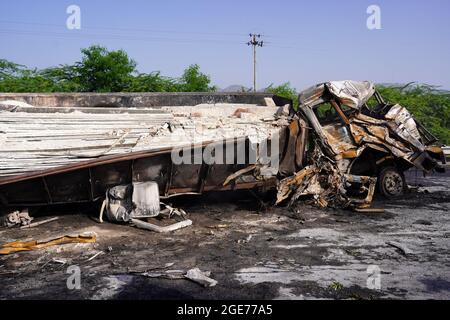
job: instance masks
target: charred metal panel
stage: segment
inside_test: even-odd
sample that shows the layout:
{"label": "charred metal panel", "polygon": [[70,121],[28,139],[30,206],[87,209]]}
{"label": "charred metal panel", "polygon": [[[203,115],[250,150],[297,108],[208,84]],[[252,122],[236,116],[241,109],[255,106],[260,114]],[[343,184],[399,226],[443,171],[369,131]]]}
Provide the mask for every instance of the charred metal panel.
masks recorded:
{"label": "charred metal panel", "polygon": [[296,152],[290,152],[290,150],[295,150],[297,145],[297,140],[303,129],[299,125],[299,121],[292,121],[289,127],[282,131],[280,139],[280,146],[281,150],[280,157],[281,159],[279,172],[284,176],[288,176],[294,174],[296,171],[296,160],[295,162]]}
{"label": "charred metal panel", "polygon": [[206,180],[206,186],[208,187],[212,187],[217,186],[219,190],[220,188],[228,176],[246,167],[246,165],[238,165],[234,164],[226,165],[216,165],[218,164],[211,166],[211,170]]}
{"label": "charred metal panel", "polygon": [[179,165],[174,165],[173,168],[172,182],[169,190],[169,194],[184,192],[199,192],[198,188],[200,181],[199,176],[200,178],[200,173],[202,166],[201,164],[181,164]]}
{"label": "charred metal panel", "polygon": [[170,154],[163,154],[152,157],[142,158],[134,160],[133,165],[133,176],[132,178],[133,182],[142,182],[153,181],[158,184],[160,194],[163,195],[166,193],[166,187],[170,182],[171,159]]}
{"label": "charred metal panel", "polygon": [[80,202],[93,200],[91,197],[91,190],[89,170],[87,169],[77,171],[61,174],[57,174],[42,178],[46,185],[50,198],[50,203]]}
{"label": "charred metal panel", "polygon": [[93,193],[94,198],[100,197],[104,197],[107,189],[117,185],[121,185],[130,184],[132,181],[132,161],[123,161],[119,162],[108,164],[101,166],[93,167],[91,170],[91,175],[93,190],[92,195]]}
{"label": "charred metal panel", "polygon": [[255,150],[251,148],[250,143],[248,139],[236,139],[238,140],[228,141],[224,144],[224,152],[220,163],[215,163],[210,166],[209,173],[206,178],[205,185],[208,190],[221,189],[224,182],[228,176],[248,166],[252,161],[253,157],[249,154]]}
{"label": "charred metal panel", "polygon": [[7,185],[0,186],[0,200],[3,205],[18,205],[22,204],[26,205],[31,204],[45,204],[49,203],[49,197],[45,189],[46,189],[44,181],[42,178],[36,178],[26,181],[22,181]]}

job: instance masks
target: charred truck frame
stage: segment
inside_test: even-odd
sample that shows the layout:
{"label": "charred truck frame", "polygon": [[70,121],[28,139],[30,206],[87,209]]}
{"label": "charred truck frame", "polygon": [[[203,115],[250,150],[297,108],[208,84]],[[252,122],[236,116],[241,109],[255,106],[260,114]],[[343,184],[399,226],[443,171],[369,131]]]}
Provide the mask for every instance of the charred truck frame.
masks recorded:
{"label": "charred truck frame", "polygon": [[[279,190],[278,203],[295,191],[294,200],[299,196],[309,194],[315,196],[315,202],[321,206],[350,206],[365,207],[370,204],[378,179],[378,188],[381,194],[388,197],[401,195],[406,186],[403,172],[414,166],[425,172],[436,170],[442,172],[445,168],[437,162],[446,163],[442,148],[432,145],[438,140],[429,132],[403,107],[397,104],[386,103],[371,82],[337,81],[316,85],[299,94],[299,110],[300,126],[311,126],[312,137],[309,150],[305,150],[308,155],[305,168],[292,177],[282,181]],[[365,198],[355,198],[356,195],[365,195]]]}
{"label": "charred truck frame", "polygon": [[[291,101],[270,95],[256,95],[258,103],[244,104],[234,101],[222,101],[184,107],[162,107],[145,109],[105,108],[49,108],[18,105],[1,107],[0,140],[0,202],[3,207],[14,207],[95,201],[103,199],[111,188],[121,185],[134,185],[147,182],[156,182],[160,198],[165,198],[183,194],[200,194],[210,191],[263,188],[278,188],[276,203],[297,201],[300,197],[321,207],[365,208],[369,206],[376,188],[385,196],[399,196],[405,188],[404,171],[413,166],[426,172],[433,170],[442,171],[445,160],[442,149],[434,144],[438,141],[402,105],[386,103],[370,82],[336,81],[317,85],[300,93],[298,110],[294,110]],[[99,153],[95,144],[87,148],[87,141],[109,141]],[[191,160],[179,163],[174,160],[174,150],[182,150],[177,154]],[[276,165],[263,161],[262,152],[272,159],[277,159]],[[105,133],[109,122],[119,129]],[[101,117],[101,124],[89,124],[96,116]],[[205,154],[213,155],[216,161],[205,161]],[[84,133],[76,133],[79,124],[85,125]],[[218,153],[218,146],[235,152]],[[105,126],[105,132],[100,132],[101,125]],[[196,153],[204,156],[196,159]]]}

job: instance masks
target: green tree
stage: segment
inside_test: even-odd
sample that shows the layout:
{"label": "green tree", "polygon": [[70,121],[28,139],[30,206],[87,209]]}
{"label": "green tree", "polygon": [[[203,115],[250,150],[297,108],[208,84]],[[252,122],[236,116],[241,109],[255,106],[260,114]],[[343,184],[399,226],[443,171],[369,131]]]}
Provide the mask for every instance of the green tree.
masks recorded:
{"label": "green tree", "polygon": [[4,59],[0,59],[0,92],[49,92],[53,91],[53,85],[52,81],[48,79],[35,69],[28,69],[24,66],[8,61]]}
{"label": "green tree", "polygon": [[178,91],[191,92],[208,92],[215,91],[216,87],[210,85],[210,77],[200,72],[200,66],[197,64],[193,64],[188,67],[184,72],[178,83]]}
{"label": "green tree", "polygon": [[290,99],[293,101],[293,106],[296,111],[298,107],[298,94],[295,88],[292,87],[289,82],[284,83],[278,86],[274,86],[272,83],[265,91],[279,96],[282,97]]}
{"label": "green tree", "polygon": [[211,85],[210,77],[202,73],[199,66],[195,64],[188,67],[180,78],[163,77],[160,72],[140,73],[136,72],[136,62],[129,58],[124,50],[110,51],[100,46],[92,46],[81,50],[83,59],[71,65],[62,65],[41,70],[31,70],[21,65],[0,58],[0,92],[7,92],[138,92],[172,92],[191,91],[204,92],[215,91],[216,87]]}
{"label": "green tree", "polygon": [[5,59],[0,59],[0,81],[3,80],[13,77],[15,77],[23,71],[26,68],[22,65],[20,65],[9,61]]}
{"label": "green tree", "polygon": [[79,81],[78,76],[76,69],[73,65],[62,65],[58,67],[53,67],[42,70],[40,73],[43,77],[47,79],[53,83],[53,87],[52,92],[77,92],[82,91],[82,87]]}
{"label": "green tree", "polygon": [[177,90],[176,80],[166,77],[161,76],[160,72],[153,72],[148,74],[142,73],[132,78],[131,85],[124,91],[131,92],[173,92]]}
{"label": "green tree", "polygon": [[412,84],[400,87],[386,86],[377,86],[377,89],[386,100],[392,103],[397,103],[405,107],[432,133],[438,138],[441,143],[450,144],[450,92],[445,90],[439,90],[438,88],[424,84]]}
{"label": "green tree", "polygon": [[80,86],[81,91],[90,92],[118,92],[126,90],[131,84],[133,74],[136,70],[136,62],[128,57],[127,53],[123,50],[109,51],[105,48],[100,46],[93,46],[81,50],[83,56],[81,62],[76,62],[73,68],[74,81]]}

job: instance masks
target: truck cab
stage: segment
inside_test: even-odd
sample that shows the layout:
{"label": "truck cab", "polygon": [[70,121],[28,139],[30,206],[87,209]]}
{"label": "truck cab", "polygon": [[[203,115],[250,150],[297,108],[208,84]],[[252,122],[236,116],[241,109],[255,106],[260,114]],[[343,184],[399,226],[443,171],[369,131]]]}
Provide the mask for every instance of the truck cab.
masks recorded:
{"label": "truck cab", "polygon": [[442,149],[436,143],[437,139],[418,122],[404,106],[385,102],[381,95],[376,91],[373,83],[366,81],[361,82],[353,81],[335,81],[316,85],[300,93],[298,115],[304,118],[312,130],[312,139],[319,145],[322,152],[334,164],[341,174],[354,176],[376,177],[379,192],[386,197],[393,197],[402,194],[406,185],[403,172],[412,167],[428,172],[435,170],[439,172],[444,171],[445,158]]}

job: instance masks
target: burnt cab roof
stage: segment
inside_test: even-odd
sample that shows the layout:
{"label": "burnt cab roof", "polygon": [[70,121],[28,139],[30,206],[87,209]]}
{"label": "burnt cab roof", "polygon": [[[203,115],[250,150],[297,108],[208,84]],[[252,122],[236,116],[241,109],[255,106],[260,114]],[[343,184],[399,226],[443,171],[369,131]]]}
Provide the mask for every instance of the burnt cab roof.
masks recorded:
{"label": "burnt cab roof", "polygon": [[337,100],[342,104],[355,109],[360,109],[362,105],[364,105],[375,92],[375,88],[373,83],[368,81],[359,81],[345,80],[343,81],[332,81],[315,85],[303,91],[299,95],[299,103],[301,108],[308,107],[314,107],[333,98]]}

